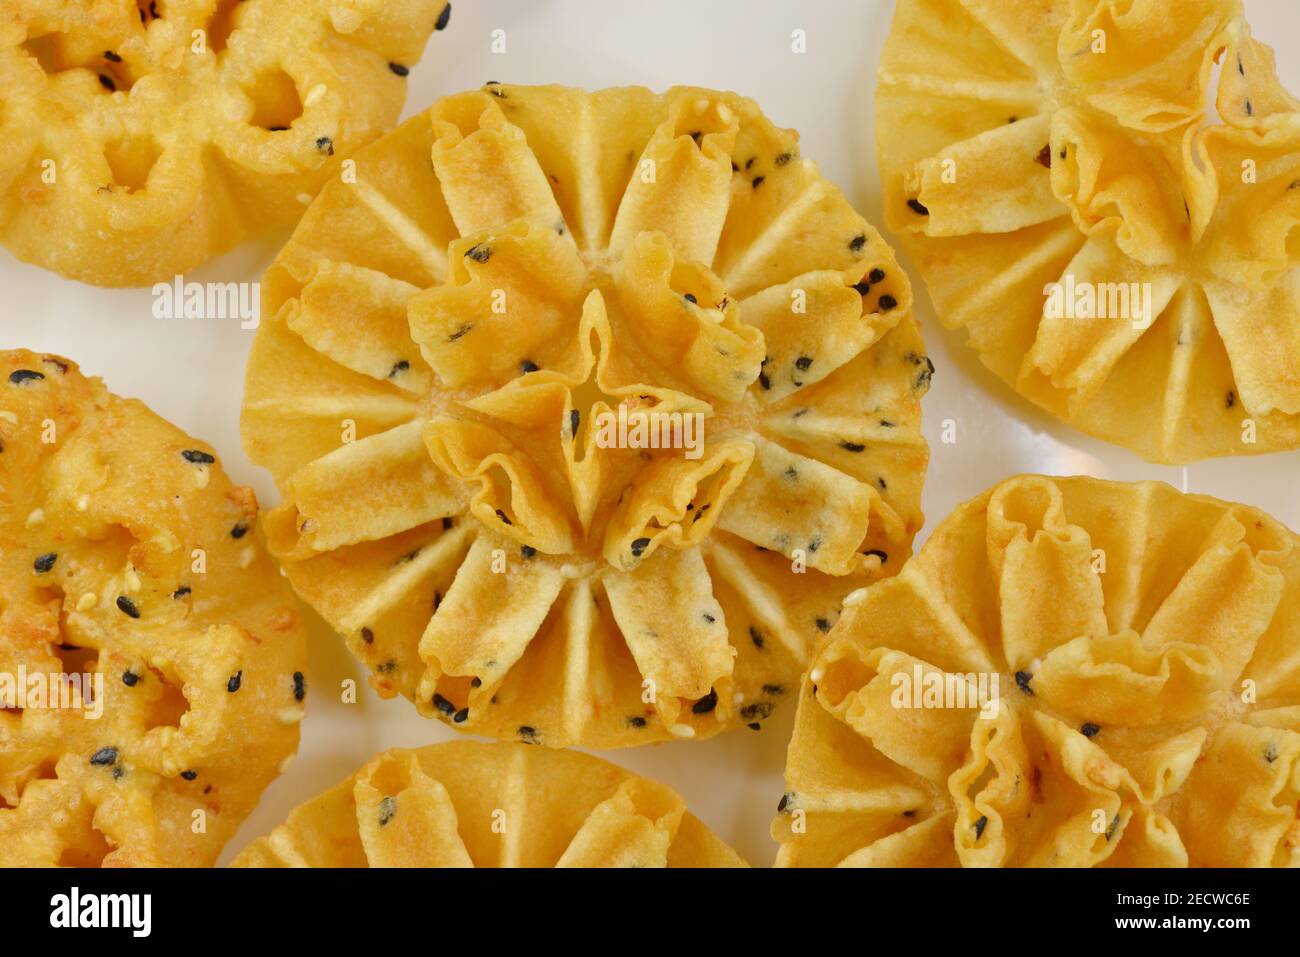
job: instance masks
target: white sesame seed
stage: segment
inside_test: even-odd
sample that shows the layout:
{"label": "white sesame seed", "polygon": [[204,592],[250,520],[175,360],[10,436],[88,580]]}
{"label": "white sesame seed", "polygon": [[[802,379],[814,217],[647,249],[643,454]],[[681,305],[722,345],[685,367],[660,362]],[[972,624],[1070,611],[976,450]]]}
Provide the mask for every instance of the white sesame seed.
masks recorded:
{"label": "white sesame seed", "polygon": [[256,551],[254,547],[250,545],[241,551],[239,559],[239,566],[242,570],[248,568],[256,559]]}
{"label": "white sesame seed", "polygon": [[41,524],[45,521],[45,514],[42,508],[37,508],[32,511],[27,518],[24,526],[29,529],[33,528]]}
{"label": "white sesame seed", "polygon": [[689,725],[682,723],[672,725],[669,729],[671,734],[677,737],[689,739],[695,737],[695,729]]}
{"label": "white sesame seed", "polygon": [[81,495],[76,499],[74,504],[76,511],[81,512],[87,511],[89,506],[89,496],[85,495]]}
{"label": "white sesame seed", "polygon": [[288,725],[301,722],[304,716],[304,708],[291,708],[283,710],[277,715],[277,719],[281,724]]}
{"label": "white sesame seed", "polygon": [[98,596],[92,592],[88,592],[83,594],[77,603],[76,610],[80,612],[84,612],[94,607],[98,601]]}
{"label": "white sesame seed", "polygon": [[327,88],[325,84],[321,83],[314,86],[308,93],[303,102],[304,108],[309,108],[313,106],[323,98],[327,92]]}
{"label": "white sesame seed", "polygon": [[199,489],[204,489],[208,486],[210,479],[210,474],[206,465],[200,465],[195,471],[195,478],[196,484]]}

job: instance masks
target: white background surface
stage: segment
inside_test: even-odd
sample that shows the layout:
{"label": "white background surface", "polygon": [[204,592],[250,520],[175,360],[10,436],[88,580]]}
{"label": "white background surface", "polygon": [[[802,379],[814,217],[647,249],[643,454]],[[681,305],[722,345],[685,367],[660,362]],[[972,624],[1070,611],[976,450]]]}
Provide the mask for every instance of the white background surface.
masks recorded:
{"label": "white background surface", "polygon": [[[873,107],[875,69],[893,4],[878,0],[455,0],[449,28],[431,37],[423,61],[411,72],[405,117],[421,110],[439,96],[496,80],[506,83],[562,83],[590,88],[636,83],[658,89],[681,83],[729,89],[754,97],[776,124],[800,130],[802,154],[815,160],[873,223],[881,224]],[[154,320],[150,290],[100,290],[68,281],[18,262],[0,249],[0,348],[25,347],[69,356],[119,394],[142,398],[158,413],[215,445],[234,482],[253,485],[265,509],[278,501],[270,476],[249,463],[240,446],[238,423],[244,364],[254,335],[231,320]],[[1184,469],[1152,466],[1123,450],[1082,436],[1018,399],[936,322],[927,297],[912,271],[923,329],[937,372],[922,411],[932,456],[925,494],[926,533],[957,504],[1012,473],[1032,471],[1134,480],[1148,478],[1261,507],[1300,530],[1300,452],[1205,462]],[[290,809],[347,776],[379,750],[449,740],[457,732],[418,716],[407,700],[378,700],[340,641],[311,615],[313,626],[308,705],[300,754],[227,849],[222,861],[282,820]],[[769,864],[776,852],[767,830],[783,788],[781,772],[793,714],[793,701],[755,733],[743,728],[705,742],[676,742],[605,754],[617,763],[677,788],[695,813],[757,866]],[[1290,47],[1300,35],[1300,4],[1287,0],[1246,0],[1254,34],[1277,50],[1283,81],[1300,92],[1300,59]],[[279,235],[246,245],[186,276],[197,281],[256,280],[286,237]],[[336,690],[345,677],[357,678],[360,702],[340,704]],[[957,444],[939,444],[940,422],[951,417],[957,424]],[[792,54],[790,38],[796,28],[807,32],[807,54]],[[491,53],[491,33],[506,31],[507,53]]]}

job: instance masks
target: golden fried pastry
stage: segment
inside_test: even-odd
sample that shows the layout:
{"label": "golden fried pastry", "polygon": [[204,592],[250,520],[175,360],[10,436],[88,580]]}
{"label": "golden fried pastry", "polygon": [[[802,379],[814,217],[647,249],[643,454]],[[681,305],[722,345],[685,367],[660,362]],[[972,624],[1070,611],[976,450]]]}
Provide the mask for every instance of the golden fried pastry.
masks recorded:
{"label": "golden fried pastry", "polygon": [[1177,492],[1165,484],[1024,476],[1011,479],[956,509],[898,575],[853,596],[804,680],[774,835],[782,844],[777,863],[789,866],[1295,866],[1300,863],[1300,537],[1255,508]]}
{"label": "golden fried pastry", "polygon": [[985,365],[1020,393],[1066,423],[1162,463],[1300,447],[1300,268],[1295,237],[1300,216],[1300,103],[1277,81],[1272,50],[1251,37],[1239,0],[1191,0],[1185,3],[1054,0],[1019,4],[995,0],[900,0],[879,71],[877,138],[887,221],[927,282],[937,313],[948,327],[963,329]]}
{"label": "golden fried pastry", "polygon": [[297,748],[304,697],[304,636],[292,594],[256,537],[257,503],[251,489],[232,486],[209,447],[193,440],[134,400],[118,399],[66,359],[23,351],[0,352],[0,866],[208,866]]}
{"label": "golden fried pastry", "polygon": [[634,775],[606,761],[578,752],[532,747],[519,743],[487,743],[462,740],[412,750],[394,749],[376,756],[349,779],[292,811],[284,823],[246,848],[233,862],[234,867],[745,867],[745,861],[686,809],[681,797],[668,787]]}
{"label": "golden fried pastry", "polygon": [[799,151],[796,134],[775,128],[749,99],[702,89],[587,91],[490,84],[484,90],[447,97],[356,156],[356,180],[329,183],[263,279],[263,316],[248,366],[242,424],[247,453],[274,473],[284,500],[267,518],[268,541],[300,594],[343,635],[385,697],[400,693],[459,729],[512,740],[609,748],[675,737],[703,737],[741,722],[758,728],[785,694],[849,590],[900,568],[922,519],[918,502],[928,453],[919,428],[920,401],[933,371],[911,313],[910,284],[879,235]]}
{"label": "golden fried pastry", "polygon": [[432,30],[447,25],[447,0],[81,0],[0,0],[0,196],[0,242],[18,257],[68,277],[103,286],[134,286],[169,280],[251,235],[296,222],[323,182],[339,173],[344,155],[392,128],[403,106],[407,74]]}

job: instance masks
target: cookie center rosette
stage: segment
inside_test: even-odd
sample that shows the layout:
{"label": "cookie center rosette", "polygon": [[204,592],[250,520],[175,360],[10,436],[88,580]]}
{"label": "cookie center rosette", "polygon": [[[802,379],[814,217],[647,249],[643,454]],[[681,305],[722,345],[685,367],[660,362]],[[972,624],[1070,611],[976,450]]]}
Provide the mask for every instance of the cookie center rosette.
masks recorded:
{"label": "cookie center rosette", "polygon": [[[881,238],[799,152],[795,134],[773,128],[747,99],[700,89],[579,91],[494,85],[442,101],[357,157],[355,182],[331,183],[266,277],[270,313],[250,361],[244,415],[247,448],[276,474],[285,502],[267,519],[271,542],[296,586],[351,643],[382,694],[406,693],[422,712],[489,735],[548,743],[611,746],[711,734],[736,722],[762,726],[851,588],[896,570],[910,550],[927,452],[919,431],[919,401],[933,372],[910,312],[910,287]],[[345,418],[356,441],[339,442]]]}
{"label": "cookie center rosette", "polygon": [[1300,104],[1277,79],[1272,50],[1252,38],[1238,0],[1207,0],[1177,6],[1066,0],[1031,6],[952,0],[911,0],[900,5],[881,65],[878,104],[880,155],[889,223],[918,264],[945,324],[963,328],[985,364],[1020,393],[1066,422],[1162,463],[1300,447],[1300,272],[1296,240],[1300,211]]}
{"label": "cookie center rosette", "polygon": [[788,757],[787,787],[773,832],[782,845],[779,862],[796,866],[1295,866],[1300,842],[1300,538],[1259,511],[1149,483],[1126,485],[1079,478],[1014,478],[958,509],[896,578],[855,597],[810,668]]}

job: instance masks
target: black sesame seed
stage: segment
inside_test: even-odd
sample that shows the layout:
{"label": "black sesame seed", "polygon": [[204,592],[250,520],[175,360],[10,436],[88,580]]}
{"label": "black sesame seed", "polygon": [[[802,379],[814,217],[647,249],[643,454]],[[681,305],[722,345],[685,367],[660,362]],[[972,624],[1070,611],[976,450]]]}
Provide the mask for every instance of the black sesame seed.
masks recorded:
{"label": "black sesame seed", "polygon": [[1253,116],[1253,106],[1250,100],[1248,98],[1245,102],[1245,108],[1247,116]]}
{"label": "black sesame seed", "polygon": [[982,816],[975,822],[974,827],[977,840],[981,838],[988,822],[987,816]]}
{"label": "black sesame seed", "polygon": [[756,702],[741,708],[740,713],[741,717],[747,721],[753,721],[765,719],[771,715],[775,707],[773,703],[769,702]]}
{"label": "black sesame seed", "polygon": [[524,559],[530,559],[534,557],[536,553],[536,549],[532,546],[528,545],[523,545],[521,548],[521,554]]}
{"label": "black sesame seed", "polygon": [[897,300],[892,295],[886,294],[881,296],[878,302],[878,306],[881,311],[887,311],[891,310],[897,306]]}
{"label": "black sesame seed", "polygon": [[690,293],[686,293],[683,297],[686,301],[692,304],[697,304],[697,297]]}
{"label": "black sesame seed", "polygon": [[887,553],[881,550],[875,549],[863,551],[864,556],[874,556],[880,559],[881,564],[884,565],[888,559]]}
{"label": "black sesame seed", "polygon": [[744,167],[747,171],[751,168],[755,161],[757,157],[751,157],[745,162]]}
{"label": "black sesame seed", "polygon": [[482,683],[482,679],[477,676],[472,679],[470,683],[472,688],[477,688],[481,687]]}
{"label": "black sesame seed", "polygon": [[268,132],[278,132],[287,130],[290,127],[284,126],[276,126],[267,127]]}
{"label": "black sesame seed", "polygon": [[316,139],[315,144],[317,150],[331,156],[334,155],[334,148],[332,139],[327,136],[321,136]]}
{"label": "black sesame seed", "polygon": [[1021,691],[1033,697],[1034,691],[1029,686],[1033,676],[1031,673],[1024,671],[1016,671],[1015,676],[1016,682]]}
{"label": "black sesame seed", "polygon": [[499,508],[494,511],[496,515],[505,525],[512,525],[512,523],[508,516]]}
{"label": "black sesame seed", "polygon": [[864,279],[856,283],[851,286],[859,295],[864,296],[871,290],[871,283]]}
{"label": "black sesame seed", "polygon": [[1226,407],[1230,409],[1234,407],[1236,403],[1236,396],[1235,391],[1231,390],[1227,393],[1225,401]]}
{"label": "black sesame seed", "polygon": [[788,164],[793,157],[790,152],[782,152],[776,156],[774,161],[776,166],[780,167]]}
{"label": "black sesame seed", "polygon": [[1101,729],[1099,725],[1088,721],[1081,726],[1080,731],[1086,738],[1091,738],[1098,734]]}
{"label": "black sesame seed", "polygon": [[435,693],[432,702],[435,708],[442,713],[446,715],[453,715],[457,710],[454,704],[439,693]]}
{"label": "black sesame seed", "polygon": [[765,373],[760,373],[758,380],[762,389],[766,390],[770,390],[770,381],[768,377]]}
{"label": "black sesame seed", "polygon": [[90,764],[98,766],[109,766],[115,764],[118,759],[118,752],[116,748],[112,747],[104,747],[95,752],[90,759]]}
{"label": "black sesame seed", "polygon": [[1050,169],[1052,164],[1052,152],[1049,145],[1044,146],[1036,156],[1035,161],[1044,167]]}
{"label": "black sesame seed", "polygon": [[795,794],[792,792],[786,792],[781,798],[777,809],[779,813],[784,813],[793,803],[795,799]]}
{"label": "black sesame seed", "polygon": [[100,84],[107,90],[111,92],[116,91],[116,86],[114,80],[106,74],[100,73],[98,77]]}
{"label": "black sesame seed", "polygon": [[248,528],[246,524],[242,523],[237,523],[231,530],[231,537],[236,540],[241,539],[246,535]]}
{"label": "black sesame seed", "polygon": [[825,633],[829,631],[830,625],[829,621],[824,618],[817,618],[815,622],[817,628],[820,632]]}
{"label": "black sesame seed", "polygon": [[522,373],[526,374],[538,371],[539,367],[536,363],[531,360],[525,359],[520,364],[520,368]]}
{"label": "black sesame seed", "polygon": [[212,464],[216,461],[214,457],[208,453],[197,450],[185,450],[180,453],[184,459],[193,464]]}
{"label": "black sesame seed", "polygon": [[819,548],[821,544],[820,536],[816,536],[808,543],[807,548],[809,552],[816,552]]}
{"label": "black sesame seed", "polygon": [[182,586],[173,591],[172,598],[178,600],[191,594],[191,586]]}
{"label": "black sesame seed", "polygon": [[45,377],[43,373],[34,370],[24,369],[20,369],[12,372],[9,376],[9,381],[13,384],[20,385],[25,382],[43,380]]}
{"label": "black sesame seed", "polygon": [[890,420],[883,419],[879,420],[879,425],[883,428],[894,428],[896,424]]}
{"label": "black sesame seed", "polygon": [[113,51],[109,50],[103,53],[103,57],[111,62],[117,63],[122,61],[121,56]]}
{"label": "black sesame seed", "polygon": [[535,743],[537,739],[537,732],[535,728],[531,726],[524,725],[517,728],[517,733],[520,738],[527,743]]}
{"label": "black sesame seed", "polygon": [[468,707],[461,709],[454,714],[453,719],[454,723],[462,723],[468,718],[469,712]]}
{"label": "black sesame seed", "polygon": [[752,642],[756,648],[761,649],[764,647],[764,639],[762,634],[756,626],[751,625],[748,630]]}
{"label": "black sesame seed", "polygon": [[404,65],[393,62],[390,61],[388,65],[390,70],[399,77],[405,77],[410,73],[409,68]]}
{"label": "black sesame seed", "polygon": [[853,453],[859,453],[865,450],[865,445],[861,443],[857,443],[846,440],[839,443],[840,448]]}
{"label": "black sesame seed", "polygon": [[1279,755],[1276,745],[1272,743],[1267,745],[1264,753],[1264,757],[1267,763],[1274,763],[1277,759]]}
{"label": "black sesame seed", "polygon": [[302,672],[294,672],[292,677],[293,681],[293,696],[296,701],[301,702],[305,696],[306,691],[305,684],[305,680]]}
{"label": "black sesame seed", "polygon": [[180,776],[187,781],[193,781],[198,777],[197,772],[193,770],[188,770],[181,772]]}
{"label": "black sesame seed", "polygon": [[798,369],[805,372],[810,367],[813,362],[813,358],[806,356],[801,356],[796,360],[795,364]]}
{"label": "black sesame seed", "polygon": [[761,175],[754,177],[751,183],[752,188],[756,189],[760,187],[765,180],[765,176]]}
{"label": "black sesame seed", "polygon": [[629,727],[636,728],[644,728],[647,723],[645,718],[641,716],[632,716],[627,718],[626,722]]}
{"label": "black sesame seed", "polygon": [[850,250],[855,253],[859,253],[864,247],[866,243],[866,238],[865,234],[859,234],[850,240],[849,245]]}
{"label": "black sesame seed", "polygon": [[641,537],[632,541],[630,546],[632,557],[640,557],[643,553],[645,549],[650,543],[649,537]]}
{"label": "black sesame seed", "polygon": [[1105,832],[1105,837],[1107,841],[1111,840],[1120,822],[1120,815],[1117,813]]}
{"label": "black sesame seed", "polygon": [[716,622],[716,618],[711,614],[706,612],[702,613],[702,617],[705,622],[709,624],[712,624]]}
{"label": "black sesame seed", "polygon": [[878,267],[871,270],[867,277],[870,283],[875,284],[881,282],[886,278],[886,274],[884,270]]}
{"label": "black sesame seed", "polygon": [[434,595],[433,607],[435,612],[437,611],[440,605],[442,600],[442,596],[440,591],[435,590]]}
{"label": "black sesame seed", "polygon": [[408,360],[403,359],[397,361],[392,367],[388,376],[390,379],[402,372],[406,371],[410,368],[410,364]]}
{"label": "black sesame seed", "polygon": [[231,676],[228,680],[226,688],[228,693],[235,693],[240,690],[242,683],[242,669]]}
{"label": "black sesame seed", "polygon": [[121,612],[133,619],[137,619],[141,616],[137,607],[131,599],[125,596],[119,596],[116,600],[116,605]]}
{"label": "black sesame seed", "polygon": [[927,207],[918,200],[914,198],[907,200],[907,206],[919,215],[928,215],[929,212]]}
{"label": "black sesame seed", "polygon": [[47,573],[52,569],[57,559],[57,553],[46,553],[36,558],[34,562],[34,569],[37,574]]}
{"label": "black sesame seed", "polygon": [[448,2],[439,15],[434,25],[434,30],[439,31],[445,29],[449,22],[451,11],[451,4]]}
{"label": "black sesame seed", "polygon": [[570,431],[570,436],[576,439],[580,423],[580,414],[579,410],[575,408],[570,411],[569,419]]}
{"label": "black sesame seed", "polygon": [[454,519],[449,516],[442,518],[442,527],[444,531],[451,529],[454,524]]}
{"label": "black sesame seed", "polygon": [[696,701],[692,707],[692,713],[699,715],[706,714],[715,710],[718,702],[717,690],[711,689],[708,695]]}
{"label": "black sesame seed", "polygon": [[125,771],[122,767],[118,766],[113,768],[112,773],[113,780],[120,780],[125,775]]}
{"label": "black sesame seed", "polygon": [[380,802],[378,822],[381,827],[385,826],[392,820],[396,813],[397,807],[396,797],[390,796],[384,796]]}
{"label": "black sesame seed", "polygon": [[472,247],[464,253],[465,257],[481,264],[489,261],[492,252],[489,246],[480,243]]}
{"label": "black sesame seed", "polygon": [[784,687],[779,684],[764,684],[762,687],[762,692],[767,695],[774,696],[779,696],[784,694]]}
{"label": "black sesame seed", "polygon": [[123,673],[122,678],[123,683],[128,687],[134,687],[139,682],[140,676],[129,670],[128,670]]}
{"label": "black sesame seed", "polygon": [[756,722],[752,722],[745,725],[750,729],[756,731],[761,730],[761,724]]}

